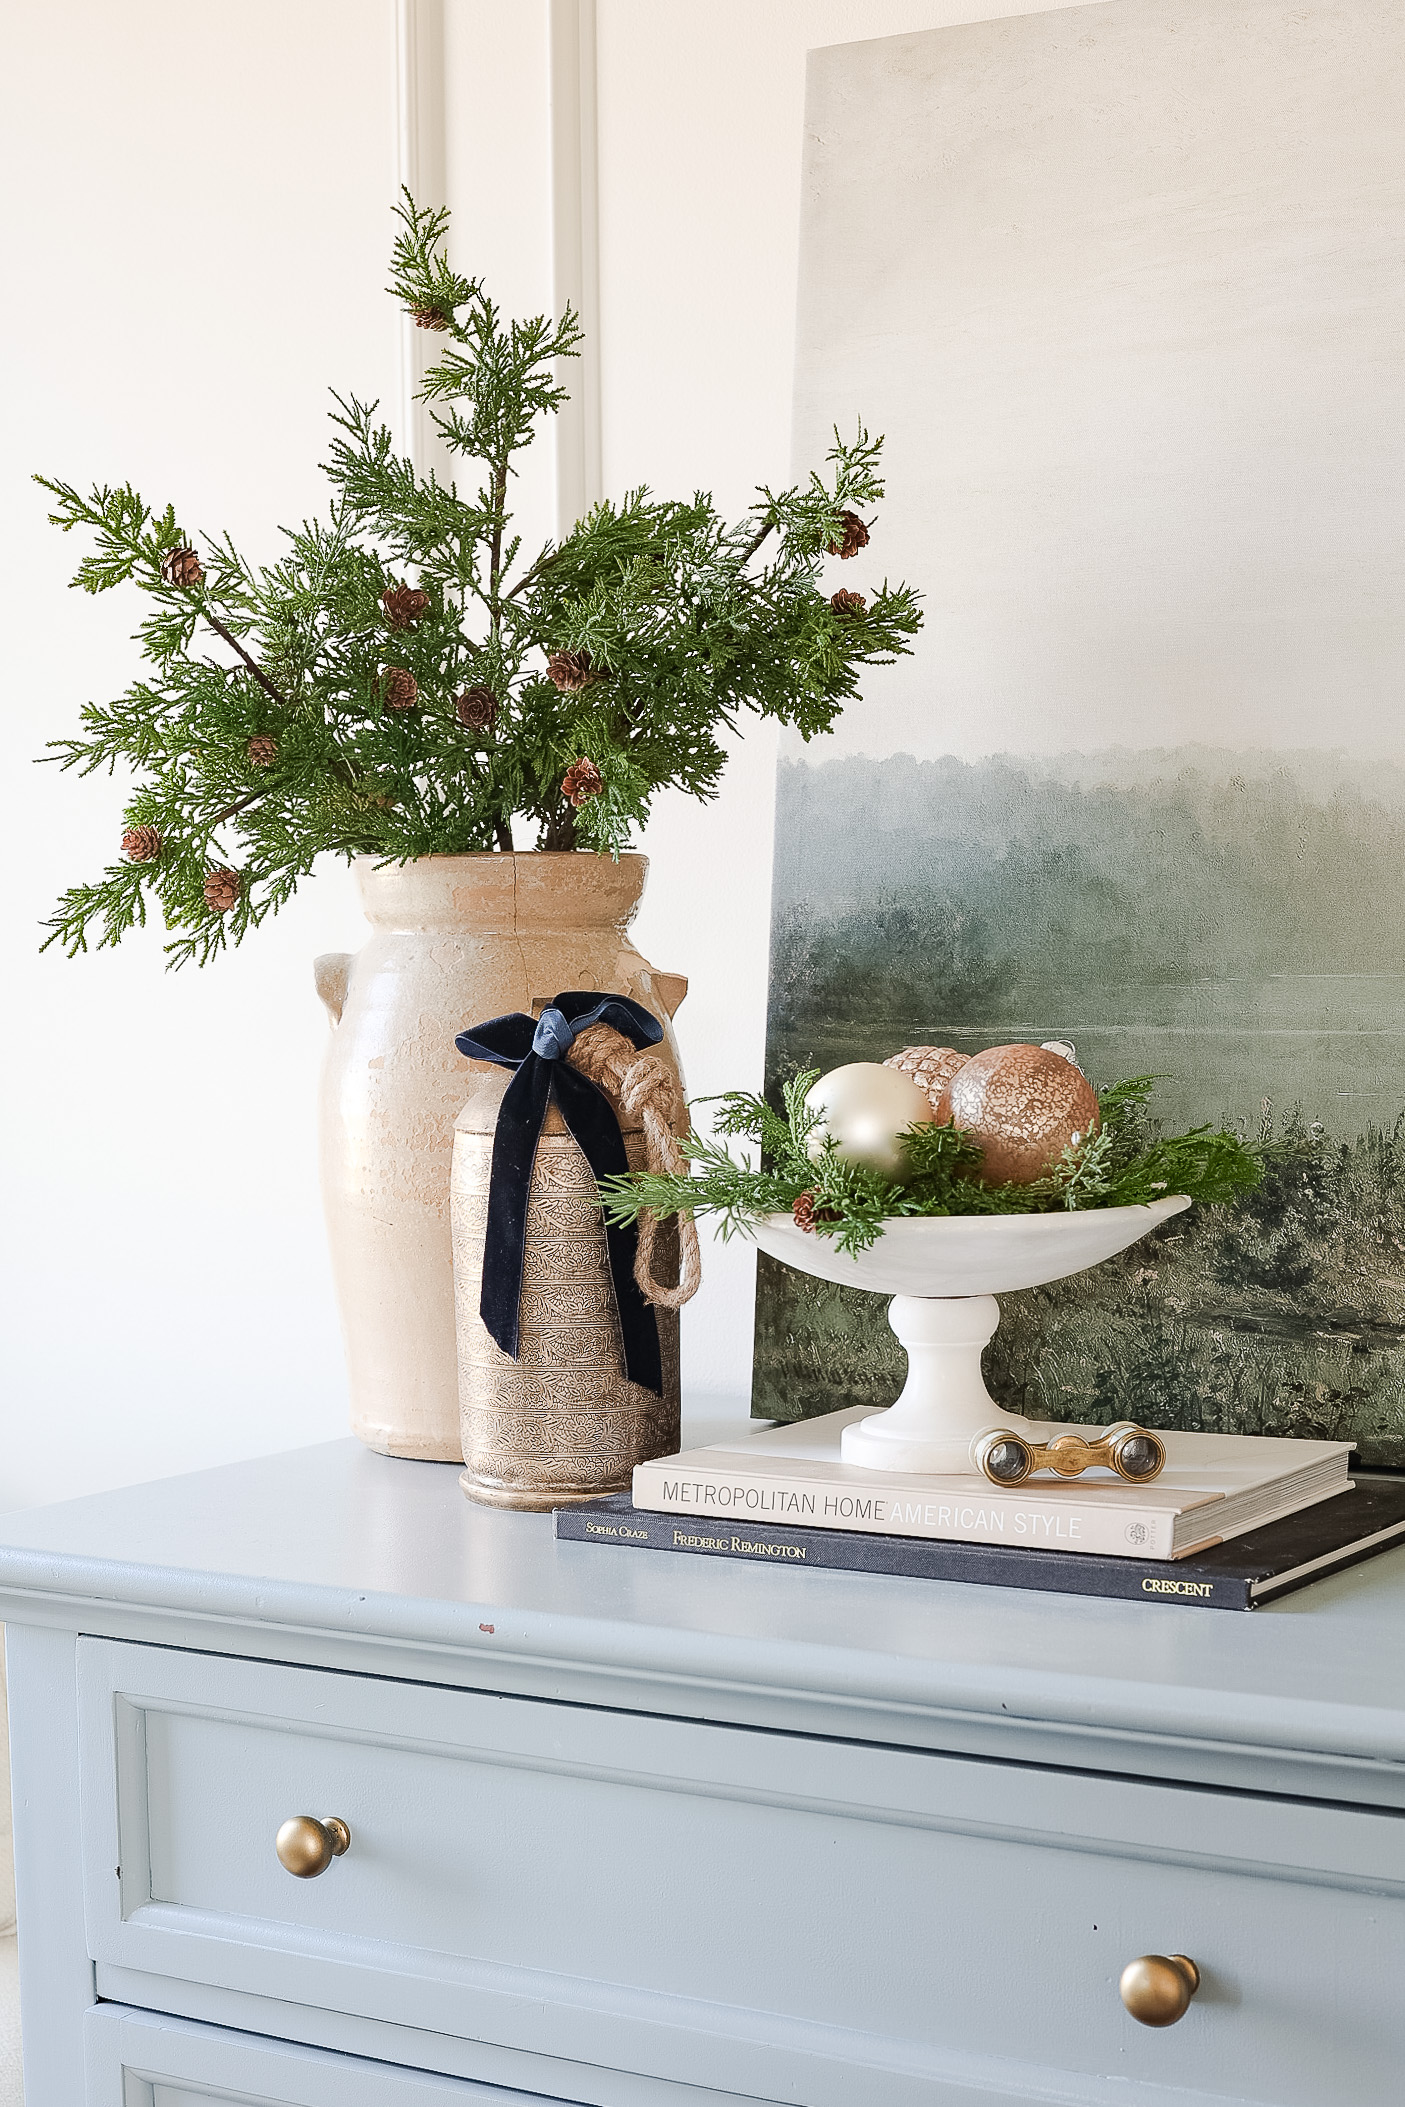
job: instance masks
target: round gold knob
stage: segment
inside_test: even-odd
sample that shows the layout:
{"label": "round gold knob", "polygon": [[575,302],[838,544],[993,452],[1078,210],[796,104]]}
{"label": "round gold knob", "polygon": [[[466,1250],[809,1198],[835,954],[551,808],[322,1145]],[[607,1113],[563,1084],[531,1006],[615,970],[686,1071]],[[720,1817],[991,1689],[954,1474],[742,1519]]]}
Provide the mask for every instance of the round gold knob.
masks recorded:
{"label": "round gold knob", "polygon": [[1169,1956],[1152,1954],[1139,1957],[1125,1967],[1120,1978],[1119,1989],[1122,2002],[1131,2016],[1144,2025],[1155,2027],[1169,2026],[1183,2017],[1200,1984],[1200,1972],[1195,1962],[1186,1956],[1178,1954]]}
{"label": "round gold knob", "polygon": [[338,1817],[317,1818],[300,1814],[284,1822],[278,1830],[275,1847],[279,1861],[288,1872],[300,1878],[313,1878],[324,1872],[335,1857],[344,1854],[349,1848],[352,1838],[347,1824]]}

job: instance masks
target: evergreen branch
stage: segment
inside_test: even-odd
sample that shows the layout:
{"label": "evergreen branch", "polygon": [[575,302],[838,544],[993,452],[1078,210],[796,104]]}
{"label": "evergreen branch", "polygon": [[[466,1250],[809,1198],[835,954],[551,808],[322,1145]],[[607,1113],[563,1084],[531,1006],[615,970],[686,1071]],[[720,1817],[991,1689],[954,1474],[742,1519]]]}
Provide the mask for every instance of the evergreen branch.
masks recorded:
{"label": "evergreen branch", "polygon": [[[594,506],[561,540],[524,555],[510,507],[523,451],[567,397],[559,373],[582,339],[575,312],[511,319],[448,259],[448,213],[420,208],[406,192],[397,205],[390,292],[442,341],[420,391],[448,447],[476,465],[466,495],[400,456],[373,403],[334,394],[328,457],[329,510],[285,533],[278,560],[256,567],[222,534],[191,549],[171,505],[155,512],[130,485],[80,490],[42,477],[55,525],[90,537],[74,583],[89,593],[132,582],[146,600],[136,637],[144,674],[113,702],[84,704],[77,731],[42,756],[78,773],[122,767],[134,780],[123,823],[155,837],[160,847],[64,894],[47,941],[114,942],[155,903],[167,923],[171,963],[209,960],[280,909],[320,856],[387,860],[513,849],[515,821],[531,824],[542,848],[617,855],[630,844],[662,788],[713,798],[726,762],[725,739],[751,711],[815,736],[858,694],[862,673],[907,651],[922,616],[911,588],[883,586],[861,610],[833,608],[821,578],[848,508],[877,502],[881,443],[863,432],[831,446],[823,468],[787,491],[761,490],[741,520],[727,521],[705,492],[670,501],[642,489]],[[222,913],[206,904],[203,885],[214,860],[238,872],[236,903]],[[564,792],[569,773],[590,761],[579,804]],[[852,1205],[872,1212],[872,1196],[853,1189]],[[233,661],[211,656],[207,628]]]}
{"label": "evergreen branch", "polygon": [[270,698],[284,708],[289,706],[286,698],[272,682],[227,626],[206,606],[201,607],[202,618],[236,653],[243,662],[247,670]]}
{"label": "evergreen branch", "polygon": [[[873,1245],[891,1219],[976,1215],[1007,1215],[1146,1204],[1175,1193],[1203,1206],[1223,1205],[1257,1186],[1263,1175],[1263,1156],[1230,1131],[1199,1127],[1177,1137],[1157,1137],[1123,1161],[1117,1160],[1125,1121],[1144,1107],[1154,1078],[1138,1077],[1099,1094],[1104,1113],[1099,1131],[1078,1147],[1070,1146],[1045,1176],[1025,1184],[984,1184],[978,1176],[983,1153],[975,1137],[950,1125],[924,1122],[903,1135],[903,1172],[892,1178],[842,1159],[831,1143],[815,1144],[823,1119],[805,1102],[818,1073],[808,1069],[783,1086],[784,1118],[757,1096],[728,1092],[714,1121],[718,1140],[692,1132],[682,1147],[690,1170],[671,1179],[637,1171],[600,1181],[606,1220],[625,1226],[647,1210],[663,1220],[683,1211],[718,1216],[723,1236],[744,1232],[765,1215],[790,1212],[804,1195],[814,1229],[851,1256]],[[740,1161],[725,1148],[725,1137],[752,1139],[761,1149],[760,1164]]]}

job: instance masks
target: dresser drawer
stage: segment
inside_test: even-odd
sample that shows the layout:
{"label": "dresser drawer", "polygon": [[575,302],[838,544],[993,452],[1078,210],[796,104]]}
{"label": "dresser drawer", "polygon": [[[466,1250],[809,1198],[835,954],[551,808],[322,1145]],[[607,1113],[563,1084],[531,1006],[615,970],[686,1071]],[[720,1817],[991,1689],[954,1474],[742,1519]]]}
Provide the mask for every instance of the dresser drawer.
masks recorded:
{"label": "dresser drawer", "polygon": [[[1212,2095],[1296,2107],[1397,2107],[1405,2028],[1396,1986],[1405,1940],[1405,1819],[1379,1814],[664,1719],[87,1639],[79,1646],[86,1916],[92,1958],[160,1976],[699,2086],[831,2107],[1048,2099],[1188,2102]],[[1204,1971],[1202,1992],[1179,2025],[1154,2033],[1129,2019],[1116,1994],[1122,1964],[1143,1951],[1190,1953]],[[279,1824],[296,1814],[341,1817],[352,1843],[318,1878],[291,1878],[274,1853]]]}
{"label": "dresser drawer", "polygon": [[[484,2084],[395,2069],[361,2058],[317,2051],[108,2004],[91,2009],[85,2026],[86,2107],[265,2107],[532,2107],[531,2096]],[[563,2102],[543,2102],[541,2107],[565,2107]]]}

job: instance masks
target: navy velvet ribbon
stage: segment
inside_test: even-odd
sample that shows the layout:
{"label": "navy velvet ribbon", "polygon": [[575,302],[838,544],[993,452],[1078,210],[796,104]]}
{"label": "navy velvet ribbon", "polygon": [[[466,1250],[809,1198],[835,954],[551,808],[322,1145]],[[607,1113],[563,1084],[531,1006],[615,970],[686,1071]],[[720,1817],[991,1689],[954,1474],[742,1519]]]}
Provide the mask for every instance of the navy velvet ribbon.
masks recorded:
{"label": "navy velvet ribbon", "polygon": [[[536,1151],[549,1104],[553,1099],[597,1179],[622,1174],[630,1168],[617,1116],[605,1092],[564,1059],[578,1032],[595,1023],[607,1023],[640,1050],[663,1040],[662,1026],[644,1007],[626,997],[577,991],[560,993],[537,1020],[522,1012],[499,1017],[458,1034],[454,1044],[466,1057],[516,1069],[499,1108],[493,1151],[480,1304],[481,1320],[502,1351],[517,1359],[528,1202]],[[663,1388],[656,1314],[637,1288],[633,1270],[638,1237],[634,1226],[606,1225],[606,1239],[628,1380],[660,1394]]]}

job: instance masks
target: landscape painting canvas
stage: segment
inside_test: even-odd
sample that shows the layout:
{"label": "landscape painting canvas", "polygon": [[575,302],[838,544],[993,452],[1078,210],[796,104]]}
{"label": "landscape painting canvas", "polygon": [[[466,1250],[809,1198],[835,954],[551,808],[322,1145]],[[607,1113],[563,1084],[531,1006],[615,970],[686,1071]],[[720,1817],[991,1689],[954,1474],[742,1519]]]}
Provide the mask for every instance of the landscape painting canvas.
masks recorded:
{"label": "landscape painting canvas", "polygon": [[[1354,1439],[1364,1461],[1405,1466],[1405,369],[1405,13],[1396,0],[1102,0],[1102,4],[824,50],[810,56],[796,402],[797,459],[861,416],[885,436],[889,494],[846,586],[906,577],[925,591],[926,624],[913,657],[871,676],[833,735],[784,751],[778,790],[768,1088],[801,1068],[885,1057],[906,1045],[1065,1039],[1096,1082],[1160,1074],[1154,1109],[1167,1127],[1226,1122],[1267,1145],[1264,1185],[1231,1208],[1191,1213],[1093,1273],[1004,1301],[986,1375],[998,1399],[1035,1417]],[[904,1371],[880,1298],[828,1286],[760,1260],[753,1410],[776,1419],[892,1400]]]}

